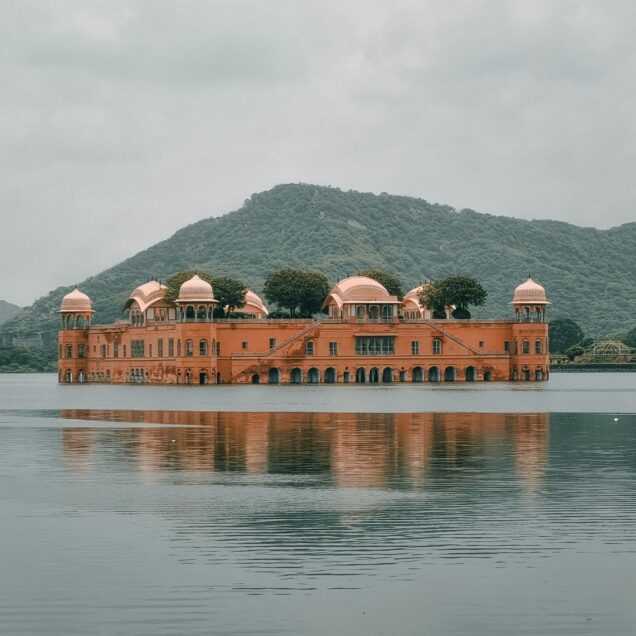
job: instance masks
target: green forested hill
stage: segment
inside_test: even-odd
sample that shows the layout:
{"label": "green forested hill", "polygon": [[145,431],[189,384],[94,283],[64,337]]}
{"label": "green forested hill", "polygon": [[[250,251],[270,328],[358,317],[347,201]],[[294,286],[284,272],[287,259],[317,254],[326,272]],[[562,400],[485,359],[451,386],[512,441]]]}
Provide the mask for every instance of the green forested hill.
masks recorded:
{"label": "green forested hill", "polygon": [[[509,303],[514,287],[529,274],[546,287],[551,304],[550,316],[574,317],[590,335],[602,334],[636,323],[636,222],[603,231],[552,221],[529,221],[455,209],[410,197],[371,194],[303,184],[289,184],[253,195],[239,210],[187,226],[168,239],[81,283],[80,288],[92,297],[96,313],[95,322],[108,322],[120,316],[121,307],[133,287],[153,277],[163,278],[185,268],[208,269],[216,275],[237,276],[258,292],[268,272],[284,266],[311,268],[324,272],[333,282],[364,267],[382,268],[400,275],[407,290],[425,277],[435,278],[453,274],[470,274],[482,282],[489,292],[488,305],[472,313],[474,317],[510,317]],[[62,296],[72,288],[66,287],[54,290],[0,329],[32,331],[57,329],[57,312]]]}
{"label": "green forested hill", "polygon": [[0,325],[6,322],[20,313],[21,309],[19,306],[9,303],[3,300],[0,300]]}

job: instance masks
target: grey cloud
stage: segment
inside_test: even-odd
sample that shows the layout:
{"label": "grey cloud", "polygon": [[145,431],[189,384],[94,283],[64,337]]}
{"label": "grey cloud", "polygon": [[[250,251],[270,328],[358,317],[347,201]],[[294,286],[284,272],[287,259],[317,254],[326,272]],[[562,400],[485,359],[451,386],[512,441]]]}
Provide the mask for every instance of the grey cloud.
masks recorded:
{"label": "grey cloud", "polygon": [[[548,217],[601,228],[634,220],[636,143],[634,75],[636,8],[631,2],[596,3],[537,1],[468,2],[375,1],[267,2],[56,2],[0,2],[0,213],[5,231],[0,235],[0,298],[24,304],[55,286],[80,280],[163,238],[186,223],[238,207],[249,194],[281,182],[306,181],[357,189],[407,194],[487,212],[531,218]],[[48,254],[45,268],[32,254]]]}

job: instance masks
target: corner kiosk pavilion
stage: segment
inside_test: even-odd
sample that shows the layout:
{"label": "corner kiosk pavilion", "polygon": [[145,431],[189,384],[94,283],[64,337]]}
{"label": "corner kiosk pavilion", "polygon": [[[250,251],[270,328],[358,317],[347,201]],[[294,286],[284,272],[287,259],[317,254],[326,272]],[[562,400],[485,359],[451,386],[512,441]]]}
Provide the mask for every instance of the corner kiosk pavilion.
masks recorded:
{"label": "corner kiosk pavilion", "polygon": [[165,300],[166,287],[153,280],[135,289],[124,306],[126,318],[111,325],[90,325],[93,312],[90,297],[75,289],[64,297],[61,307],[62,329],[59,333],[59,382],[66,383],[98,382],[167,384],[440,382],[504,380],[547,380],[549,372],[548,327],[544,320],[547,301],[544,288],[530,278],[515,289],[513,300],[514,320],[433,320],[417,298],[421,287],[410,291],[401,302],[375,280],[361,276],[345,278],[333,288],[323,304],[329,316],[320,320],[267,319],[268,309],[254,292],[248,291],[243,311],[251,318],[213,320],[213,309],[217,303],[211,285],[196,275],[182,285],[174,304]]}

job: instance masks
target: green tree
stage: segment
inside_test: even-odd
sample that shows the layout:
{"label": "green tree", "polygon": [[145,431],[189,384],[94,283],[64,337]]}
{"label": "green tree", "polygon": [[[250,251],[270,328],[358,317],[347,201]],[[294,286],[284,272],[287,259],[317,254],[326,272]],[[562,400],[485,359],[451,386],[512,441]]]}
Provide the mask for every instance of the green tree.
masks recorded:
{"label": "green tree", "polygon": [[319,311],[323,301],[329,292],[329,284],[327,278],[320,273],[287,268],[273,272],[267,277],[263,290],[266,298],[280,307],[289,310],[290,316],[295,318],[298,309],[302,314],[311,314]]}
{"label": "green tree", "polygon": [[247,289],[246,285],[242,281],[228,277],[214,277],[211,282],[215,298],[218,302],[218,310],[221,317],[222,317],[244,306]]}
{"label": "green tree", "polygon": [[213,279],[211,274],[197,270],[186,270],[174,274],[168,278],[165,284],[168,288],[165,295],[165,299],[170,302],[175,302],[178,296],[181,285],[195,275],[198,275],[199,277],[212,285],[214,290]]}
{"label": "green tree", "polygon": [[636,326],[627,332],[621,339],[626,345],[632,348],[636,348]]}
{"label": "green tree", "polygon": [[550,350],[554,352],[563,353],[569,348],[580,343],[584,337],[584,332],[577,322],[568,318],[563,319],[556,319],[549,322],[549,330]]}
{"label": "green tree", "polygon": [[585,352],[584,348],[578,345],[574,345],[566,349],[564,353],[568,359],[568,360],[573,361],[577,357],[581,356]]}
{"label": "green tree", "polygon": [[377,269],[365,269],[358,272],[358,276],[365,276],[374,280],[375,280],[384,286],[391,296],[392,295],[397,296],[398,300],[403,300],[404,294],[401,281],[396,275]]}
{"label": "green tree", "polygon": [[484,304],[487,296],[487,291],[475,279],[464,276],[450,276],[436,281],[425,287],[420,294],[420,302],[426,307],[433,310],[434,314],[441,315],[445,307],[454,306],[453,317],[460,319],[470,318],[469,305],[480,306]]}

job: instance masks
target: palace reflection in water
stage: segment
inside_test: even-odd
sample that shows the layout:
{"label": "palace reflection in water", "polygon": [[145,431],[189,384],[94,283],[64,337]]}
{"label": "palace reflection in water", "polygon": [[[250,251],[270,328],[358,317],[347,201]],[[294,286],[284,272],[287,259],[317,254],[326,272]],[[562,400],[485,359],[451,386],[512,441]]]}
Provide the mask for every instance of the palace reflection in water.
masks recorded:
{"label": "palace reflection in water", "polygon": [[102,428],[67,427],[62,430],[64,457],[69,467],[91,469],[95,448],[112,451],[109,457],[141,471],[169,470],[262,473],[300,475],[323,475],[335,485],[345,487],[415,486],[434,476],[449,476],[458,468],[474,464],[482,469],[512,462],[518,478],[530,491],[544,475],[548,452],[549,414],[463,414],[459,413],[377,414],[284,413],[229,413],[180,411],[90,410],[67,409],[60,411],[60,418],[70,420],[106,421],[147,425],[128,428]]}

